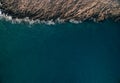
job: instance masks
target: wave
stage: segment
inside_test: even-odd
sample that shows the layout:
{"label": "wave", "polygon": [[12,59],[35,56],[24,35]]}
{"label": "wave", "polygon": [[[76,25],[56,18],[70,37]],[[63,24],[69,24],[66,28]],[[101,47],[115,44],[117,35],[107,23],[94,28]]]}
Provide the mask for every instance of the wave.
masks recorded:
{"label": "wave", "polygon": [[[3,20],[12,22],[13,24],[26,23],[31,24],[29,25],[36,24],[41,24],[54,25],[57,23],[62,24],[60,23],[65,23],[65,20],[63,19],[58,19],[60,18],[56,19],[56,21],[51,20],[53,19],[49,20],[45,21],[46,20],[38,20],[40,19],[32,20],[28,18],[30,17],[20,18],[14,18],[11,16],[4,13],[0,10],[0,20]],[[78,24],[78,23],[82,23],[82,21],[79,21],[72,19],[68,21],[71,23]]]}
{"label": "wave", "polygon": [[54,25],[56,23],[51,20],[47,21],[42,20],[44,21],[36,20],[32,20],[28,18],[30,17],[21,18],[23,19],[18,18],[14,18],[11,16],[4,13],[3,14],[1,10],[0,13],[0,20],[3,20],[12,22],[13,24],[26,23],[30,24],[30,25],[38,23],[43,23],[41,24],[45,23],[43,24]]}

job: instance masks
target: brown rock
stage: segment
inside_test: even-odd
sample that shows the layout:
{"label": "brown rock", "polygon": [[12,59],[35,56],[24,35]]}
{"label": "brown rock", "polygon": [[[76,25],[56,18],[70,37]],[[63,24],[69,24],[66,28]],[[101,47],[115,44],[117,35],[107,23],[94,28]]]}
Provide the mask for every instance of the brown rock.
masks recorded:
{"label": "brown rock", "polygon": [[1,4],[2,4],[0,8],[1,8],[3,12],[8,14],[14,17],[15,18],[22,18],[29,17],[31,19],[36,20],[34,19],[45,20],[52,20],[50,19],[56,20],[57,18],[64,19],[66,21],[70,20],[71,19],[83,21],[86,20],[93,18],[91,19],[96,19],[98,21],[105,20],[103,19],[111,18],[115,20],[116,19],[120,18],[120,1],[118,0],[0,0]]}

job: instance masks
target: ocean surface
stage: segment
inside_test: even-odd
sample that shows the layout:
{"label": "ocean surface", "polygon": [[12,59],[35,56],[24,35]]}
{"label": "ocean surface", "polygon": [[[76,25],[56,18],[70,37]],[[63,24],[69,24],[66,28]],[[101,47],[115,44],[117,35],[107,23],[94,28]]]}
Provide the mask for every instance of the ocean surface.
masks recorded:
{"label": "ocean surface", "polygon": [[40,24],[36,24],[30,25],[26,23],[14,24],[10,22],[2,20],[0,20],[0,83],[120,83],[120,23],[114,23],[116,22],[106,20],[106,21],[98,23],[92,22],[87,22],[87,21],[79,24],[69,23],[65,23],[52,25]]}

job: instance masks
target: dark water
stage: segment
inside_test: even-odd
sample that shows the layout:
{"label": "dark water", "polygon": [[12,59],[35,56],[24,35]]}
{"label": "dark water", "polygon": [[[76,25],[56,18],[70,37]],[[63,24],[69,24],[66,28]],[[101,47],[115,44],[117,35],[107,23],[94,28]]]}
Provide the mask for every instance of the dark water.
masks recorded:
{"label": "dark water", "polygon": [[20,23],[22,24],[12,24],[9,22],[4,21],[0,21],[0,83],[120,83],[120,24],[109,21],[106,21],[102,23],[85,22],[80,24],[74,24],[70,23],[51,25],[38,24],[30,26],[26,24]]}

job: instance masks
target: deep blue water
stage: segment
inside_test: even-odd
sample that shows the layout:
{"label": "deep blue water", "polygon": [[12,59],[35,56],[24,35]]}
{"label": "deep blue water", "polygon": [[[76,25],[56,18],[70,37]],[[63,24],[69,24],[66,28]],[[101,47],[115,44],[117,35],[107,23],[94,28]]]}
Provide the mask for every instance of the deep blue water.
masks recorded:
{"label": "deep blue water", "polygon": [[26,24],[23,23],[19,24],[13,24],[9,22],[3,21],[1,19],[0,24],[0,83],[120,83],[120,23],[116,23],[109,21],[101,22],[103,23],[86,22],[79,24],[66,23],[62,24],[50,25],[41,24],[37,24],[30,26]]}

